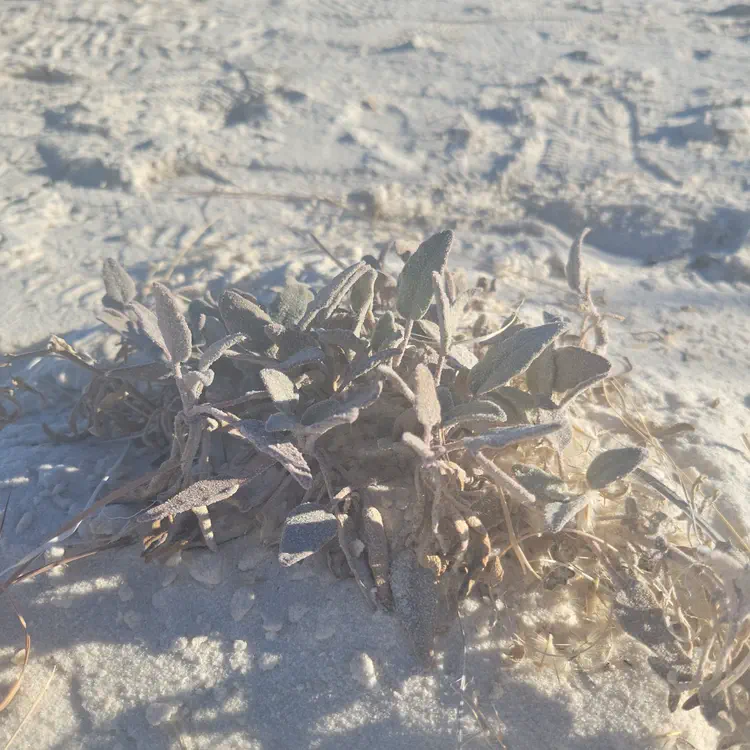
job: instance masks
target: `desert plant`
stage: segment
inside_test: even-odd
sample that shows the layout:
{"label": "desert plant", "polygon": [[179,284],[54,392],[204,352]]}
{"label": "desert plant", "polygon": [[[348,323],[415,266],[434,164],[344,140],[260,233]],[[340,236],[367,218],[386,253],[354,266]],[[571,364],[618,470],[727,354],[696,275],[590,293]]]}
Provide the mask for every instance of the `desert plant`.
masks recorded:
{"label": "desert plant", "polygon": [[[683,500],[645,467],[661,455],[653,436],[637,433],[640,444],[608,446],[604,435],[591,435],[588,402],[615,403],[624,398],[605,355],[610,334],[581,271],[583,232],[572,245],[566,271],[579,325],[551,312],[537,326],[523,323],[517,311],[508,318],[486,284],[469,287],[464,276],[445,268],[454,234],[446,230],[425,240],[406,262],[396,280],[372,257],[347,267],[316,292],[295,281],[286,286],[267,309],[243,290],[227,288],[220,297],[185,300],[159,281],[150,285],[151,306],[116,260],[104,263],[104,321],[121,340],[117,362],[95,362],[54,337],[48,350],[87,368],[93,377],[71,416],[69,439],[83,435],[138,440],[164,453],[156,471],[128,485],[127,496],[142,508],[115,540],[139,537],[148,560],[168,556],[188,547],[204,545],[213,550],[229,535],[216,531],[223,515],[238,509],[261,522],[285,567],[323,551],[333,571],[354,577],[369,606],[391,610],[403,623],[417,654],[429,661],[439,628],[455,617],[460,599],[531,585],[575,592],[589,602],[589,627],[607,630],[614,616],[628,632],[653,647],[675,699],[689,690],[706,703],[717,699],[749,666],[742,653],[750,612],[737,584],[748,562],[697,512],[694,495]],[[688,569],[710,593],[711,612],[685,581]],[[718,570],[703,559],[709,549],[735,563]],[[567,659],[584,653],[587,634],[568,644]],[[680,511],[682,521],[666,520],[660,507],[665,500]],[[23,574],[14,568],[5,586]]]}

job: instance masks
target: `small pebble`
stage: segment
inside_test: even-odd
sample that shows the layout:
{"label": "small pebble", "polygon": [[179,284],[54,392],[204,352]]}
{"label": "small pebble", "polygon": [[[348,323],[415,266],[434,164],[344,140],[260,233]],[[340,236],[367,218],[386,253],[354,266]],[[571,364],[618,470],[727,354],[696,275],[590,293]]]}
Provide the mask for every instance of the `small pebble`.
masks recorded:
{"label": "small pebble", "polygon": [[235,591],[230,602],[230,613],[232,618],[235,622],[239,622],[253,606],[255,598],[255,593],[246,586]]}
{"label": "small pebble", "polygon": [[374,663],[372,659],[367,653],[361,652],[354,657],[350,663],[350,670],[354,679],[364,687],[369,688],[373,688],[377,683],[377,678]]}
{"label": "small pebble", "polygon": [[126,583],[124,583],[119,586],[118,591],[118,595],[119,599],[123,602],[127,602],[133,599],[134,595],[134,590]]}
{"label": "small pebble", "polygon": [[281,660],[281,655],[266,653],[261,655],[258,665],[262,671],[268,671],[272,670],[278,666]]}
{"label": "small pebble", "polygon": [[201,583],[208,585],[216,585],[220,584],[223,578],[223,556],[209,552],[195,552],[190,558],[187,563],[190,574],[192,578]]}
{"label": "small pebble", "polygon": [[365,549],[365,544],[359,539],[355,539],[352,543],[351,547],[355,557],[360,557]]}

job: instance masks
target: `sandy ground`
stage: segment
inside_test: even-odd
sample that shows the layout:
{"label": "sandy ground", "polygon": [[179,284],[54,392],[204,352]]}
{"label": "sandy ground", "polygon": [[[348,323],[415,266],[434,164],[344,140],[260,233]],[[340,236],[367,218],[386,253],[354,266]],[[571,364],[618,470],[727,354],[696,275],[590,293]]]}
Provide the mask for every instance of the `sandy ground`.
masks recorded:
{"label": "sandy ground", "polygon": [[[151,264],[177,263],[174,280],[208,287],[218,278],[256,277],[258,288],[279,284],[288,273],[312,282],[331,273],[334,263],[317,253],[304,233],[312,231],[348,262],[396,238],[410,244],[445,226],[458,233],[452,263],[498,277],[498,292],[511,308],[525,295],[531,314],[566,299],[561,262],[576,231],[590,225],[585,265],[608,311],[625,317],[611,324],[614,360],[633,363],[629,392],[654,425],[691,424],[665,444],[679,465],[701,474],[720,492],[715,505],[746,539],[750,528],[750,458],[741,441],[750,417],[750,98],[750,6],[711,1],[491,3],[273,0],[264,4],[231,0],[5,0],[0,7],[2,106],[0,172],[0,352],[32,347],[54,332],[93,352],[105,347],[95,316],[101,307],[100,262],[111,255],[143,279]],[[100,556],[13,588],[12,598],[29,623],[33,655],[18,697],[0,717],[0,747],[31,748],[246,748],[276,750],[303,748],[455,748],[461,644],[449,636],[439,668],[421,672],[391,618],[368,612],[352,584],[335,580],[318,560],[281,572],[272,553],[251,537],[223,546],[219,555],[195,553],[173,567],[142,565],[134,549]],[[713,748],[719,735],[697,711],[668,713],[665,684],[650,671],[643,650],[621,643],[608,669],[586,674],[507,660],[486,606],[467,608],[467,692],[512,749]],[[21,394],[25,415],[0,433],[0,508],[9,500],[0,543],[0,569],[12,564],[78,511],[123,449],[120,443],[51,444],[40,423],[62,428],[83,374],[58,363],[31,361],[0,370],[0,386],[19,374],[47,395]],[[23,635],[6,595],[0,614],[0,679],[10,685]],[[488,745],[465,708],[463,747]],[[542,596],[534,613],[541,632],[554,626]],[[55,668],[54,677],[34,713],[12,738]],[[139,460],[135,448],[117,475],[131,477]]]}

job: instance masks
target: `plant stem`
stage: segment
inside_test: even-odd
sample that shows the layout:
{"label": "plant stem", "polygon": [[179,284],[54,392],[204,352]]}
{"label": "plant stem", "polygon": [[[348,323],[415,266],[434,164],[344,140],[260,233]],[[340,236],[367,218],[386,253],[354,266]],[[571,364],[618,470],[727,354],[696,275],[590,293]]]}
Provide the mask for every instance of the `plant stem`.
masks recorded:
{"label": "plant stem", "polygon": [[409,319],[406,324],[403,342],[402,342],[399,353],[394,364],[394,367],[399,367],[401,363],[407,347],[413,328],[415,320]]}

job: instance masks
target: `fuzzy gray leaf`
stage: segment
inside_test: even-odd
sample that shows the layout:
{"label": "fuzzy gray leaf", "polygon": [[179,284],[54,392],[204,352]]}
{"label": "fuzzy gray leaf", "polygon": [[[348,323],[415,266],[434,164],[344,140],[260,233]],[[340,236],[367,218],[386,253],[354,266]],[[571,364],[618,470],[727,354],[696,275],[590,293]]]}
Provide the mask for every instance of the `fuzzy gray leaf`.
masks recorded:
{"label": "fuzzy gray leaf", "polygon": [[326,420],[342,411],[342,404],[335,399],[328,399],[314,403],[303,412],[300,418],[300,424],[304,426],[311,426],[315,424]]}
{"label": "fuzzy gray leaf", "polygon": [[482,435],[463,438],[462,443],[470,452],[475,453],[484,448],[502,448],[528,440],[538,439],[562,429],[562,423],[551,422],[547,424],[535,425],[525,425],[510,427],[498,428]]}
{"label": "fuzzy gray leaf", "polygon": [[386,349],[366,358],[357,358],[352,362],[349,375],[341,386],[342,388],[350,383],[375,369],[380,364],[391,359],[399,354],[399,350],[395,349]]}
{"label": "fuzzy gray leaf", "polygon": [[548,502],[565,502],[568,498],[565,492],[565,483],[558,477],[532,465],[522,464],[516,464],[512,466],[513,476],[523,487],[534,495],[537,500]]}
{"label": "fuzzy gray leaf", "polygon": [[133,313],[136,320],[136,330],[139,335],[143,335],[162,352],[165,356],[169,357],[168,349],[159,327],[159,323],[155,314],[143,305],[133,300],[127,307]]}
{"label": "fuzzy gray leaf", "polygon": [[611,362],[603,357],[580,347],[570,346],[554,350],[554,392],[564,392],[588,382],[595,378],[600,379],[606,376],[611,368]]}
{"label": "fuzzy gray leaf", "polygon": [[375,403],[381,395],[383,390],[383,382],[379,380],[370,383],[363,387],[355,389],[351,389],[347,391],[345,400],[342,403],[343,406],[363,409],[368,407]]}
{"label": "fuzzy gray leaf", "polygon": [[401,438],[402,442],[410,447],[418,456],[424,460],[429,460],[433,458],[434,454],[430,448],[422,439],[410,432],[404,432]]}
{"label": "fuzzy gray leaf", "polygon": [[413,330],[414,333],[422,336],[431,342],[438,343],[441,339],[441,334],[440,327],[438,324],[426,319],[416,321]]}
{"label": "fuzzy gray leaf", "polygon": [[446,414],[446,420],[452,420],[463,416],[486,415],[491,415],[503,421],[507,419],[507,415],[497,403],[488,399],[476,399],[465,403],[456,405],[450,412]]}
{"label": "fuzzy gray leaf", "polygon": [[437,394],[441,409],[441,413],[447,415],[451,413],[455,407],[455,404],[452,392],[450,388],[446,386],[437,386]]}
{"label": "fuzzy gray leaf", "polygon": [[265,426],[266,431],[271,432],[292,431],[298,424],[297,420],[293,417],[287,414],[279,412],[271,415],[266,419]]}
{"label": "fuzzy gray leaf", "polygon": [[307,436],[318,437],[338,425],[352,423],[359,417],[360,410],[372,405],[378,399],[382,392],[382,382],[375,382],[366,387],[349,392],[345,400],[328,399],[312,405],[304,412],[300,420],[301,429],[298,431]]}
{"label": "fuzzy gray leaf", "polygon": [[442,427],[447,431],[457,428],[469,429],[475,432],[482,432],[503,425],[506,421],[505,417],[500,417],[495,414],[489,414],[476,413],[457,416],[443,421]]}
{"label": "fuzzy gray leaf", "polygon": [[377,270],[371,269],[359,278],[352,288],[350,296],[352,308],[356,315],[357,319],[355,324],[354,333],[359,337],[366,318],[371,311],[374,299],[375,282],[378,275]]}
{"label": "fuzzy gray leaf", "polygon": [[430,434],[435,426],[441,422],[441,409],[437,395],[433,375],[425,364],[419,364],[416,369],[415,376],[415,391],[416,399],[415,408],[418,421],[425,429],[426,434]]}
{"label": "fuzzy gray leaf", "polygon": [[561,429],[550,435],[550,441],[557,452],[561,453],[572,440],[572,428],[565,409],[560,407],[547,397],[539,396],[536,401],[539,409],[536,415],[536,420],[537,424],[546,424],[554,422],[562,424]]}
{"label": "fuzzy gray leaf", "polygon": [[537,405],[535,396],[523,390],[509,386],[505,386],[487,395],[493,400],[497,402],[506,413],[508,424],[531,424],[530,415]]}
{"label": "fuzzy gray leaf", "polygon": [[545,525],[545,530],[555,533],[559,533],[568,523],[574,519],[577,514],[591,503],[592,499],[590,495],[584,494],[565,501],[559,502],[551,502],[546,505],[544,509]]}
{"label": "fuzzy gray leaf", "polygon": [[335,516],[329,512],[322,506],[315,503],[303,503],[292,510],[286,519],[282,533],[279,550],[279,561],[282,566],[287,567],[306,559],[318,551],[338,535],[338,522]]}
{"label": "fuzzy gray leaf", "polygon": [[278,369],[286,372],[302,366],[314,363],[323,363],[325,360],[325,354],[319,347],[306,347],[297,352],[278,364]]}
{"label": "fuzzy gray leaf", "polygon": [[455,344],[449,349],[447,360],[450,365],[458,370],[470,370],[474,368],[479,361],[475,354],[467,347],[461,344]]}
{"label": "fuzzy gray leaf", "polygon": [[[320,435],[338,425],[348,423],[353,423],[358,418],[360,409],[373,403],[379,395],[377,388],[368,388],[353,394],[351,398],[341,401],[334,399],[329,399],[314,404],[305,411],[300,420],[301,425],[309,429],[307,433]],[[383,385],[377,384],[381,390]]]}
{"label": "fuzzy gray leaf", "polygon": [[550,345],[531,363],[526,372],[526,380],[528,388],[531,393],[549,396],[555,391],[555,349]]}
{"label": "fuzzy gray leaf", "polygon": [[297,325],[304,315],[314,295],[308,286],[291,280],[277,296],[271,306],[271,317],[277,322],[285,327],[289,327]]}
{"label": "fuzzy gray leaf", "polygon": [[389,348],[396,347],[403,337],[404,333],[403,327],[396,322],[395,316],[392,311],[386,311],[378,320],[371,339],[371,348],[374,352],[378,352],[385,347]]}
{"label": "fuzzy gray leaf", "polygon": [[591,230],[585,227],[580,234],[574,241],[570,248],[568,261],[566,267],[566,276],[570,290],[583,294],[581,272],[581,258],[582,246],[585,238]]}
{"label": "fuzzy gray leaf", "polygon": [[409,402],[413,404],[416,398],[414,393],[399,374],[392,368],[388,365],[380,364],[377,368],[378,373],[384,376]]}
{"label": "fuzzy gray leaf", "polygon": [[523,329],[528,328],[525,324],[517,322],[517,315],[514,313],[505,320],[497,332],[488,334],[480,339],[482,343],[489,347],[496,346],[509,339]]}
{"label": "fuzzy gray leaf", "polygon": [[318,313],[324,310],[332,311],[336,309],[356,282],[366,273],[370,270],[370,266],[364,261],[360,261],[341,272],[318,292],[308,307],[298,326],[303,329],[307,329]]}
{"label": "fuzzy gray leaf", "polygon": [[627,447],[605,451],[597,456],[589,466],[586,476],[589,486],[595,489],[601,489],[615,481],[624,477],[634,470],[639,464],[647,458],[648,452],[642,447]]}
{"label": "fuzzy gray leaf", "polygon": [[435,296],[437,313],[440,330],[442,352],[446,354],[450,349],[455,331],[455,317],[454,312],[451,307],[445,286],[445,274],[433,271],[433,287]]}
{"label": "fuzzy gray leaf", "polygon": [[397,310],[406,320],[418,320],[424,317],[432,303],[433,291],[432,273],[436,271],[442,273],[453,241],[453,231],[447,230],[436,234],[425,240],[411,256],[404,266],[398,279]]}
{"label": "fuzzy gray leaf", "polygon": [[[97,319],[101,321],[115,332],[121,336],[127,335],[130,322],[124,313],[116,309],[111,305],[109,305],[97,315]],[[107,304],[105,297],[104,303]]]}
{"label": "fuzzy gray leaf", "polygon": [[282,437],[266,432],[263,421],[251,419],[246,419],[233,425],[233,433],[250,442],[260,451],[270,456],[283,465],[300,485],[305,489],[310,488],[312,481],[312,474],[306,460],[295,445]]}
{"label": "fuzzy gray leaf", "polygon": [[116,309],[122,309],[136,297],[136,290],[135,283],[125,270],[115,258],[106,258],[103,264],[102,276],[106,291],[105,304]]}
{"label": "fuzzy gray leaf", "polygon": [[179,307],[177,300],[169,289],[161,283],[155,282],[152,288],[155,304],[155,311],[161,332],[167,348],[167,353],[172,362],[184,362],[189,359],[192,349],[192,336],[187,322]]}
{"label": "fuzzy gray leaf", "polygon": [[297,406],[299,399],[299,395],[296,391],[294,384],[283,372],[275,369],[262,369],[260,373],[261,380],[276,406],[282,411],[288,414],[292,414]]}
{"label": "fuzzy gray leaf", "polygon": [[246,335],[252,344],[266,347],[270,342],[265,332],[266,325],[273,322],[269,315],[258,305],[235,290],[226,290],[219,300],[219,310],[223,321],[229,333],[242,333]]}
{"label": "fuzzy gray leaf", "polygon": [[482,395],[505,385],[515,376],[523,373],[534,360],[564,329],[561,323],[556,322],[517,331],[515,334],[494,344],[479,363],[473,369],[471,375],[471,387],[477,395]]}
{"label": "fuzzy gray leaf", "polygon": [[205,506],[224,500],[235,494],[241,485],[241,482],[234,478],[228,479],[215,478],[198,481],[186,489],[181,491],[165,502],[146,510],[140,517],[145,522],[152,522],[157,521],[169,515],[174,515],[191,510],[196,507]]}
{"label": "fuzzy gray leaf", "polygon": [[321,344],[332,346],[336,346],[346,351],[351,351],[357,354],[367,354],[369,347],[368,342],[358,337],[354,332],[343,329],[314,329],[314,332]]}
{"label": "fuzzy gray leaf", "polygon": [[579,395],[606,377],[607,373],[606,372],[597,374],[583,381],[565,393],[563,398],[560,400],[559,407],[564,408],[574,400]]}
{"label": "fuzzy gray leaf", "polygon": [[358,407],[340,403],[332,398],[314,405],[303,414],[301,423],[297,428],[296,433],[303,441],[302,447],[305,452],[309,453],[313,452],[317,440],[332,429],[345,424],[352,424],[358,419],[360,411]]}
{"label": "fuzzy gray leaf", "polygon": [[223,337],[206,348],[200,356],[198,364],[198,369],[205,372],[221,357],[234,346],[246,339],[245,334],[232,334]]}

